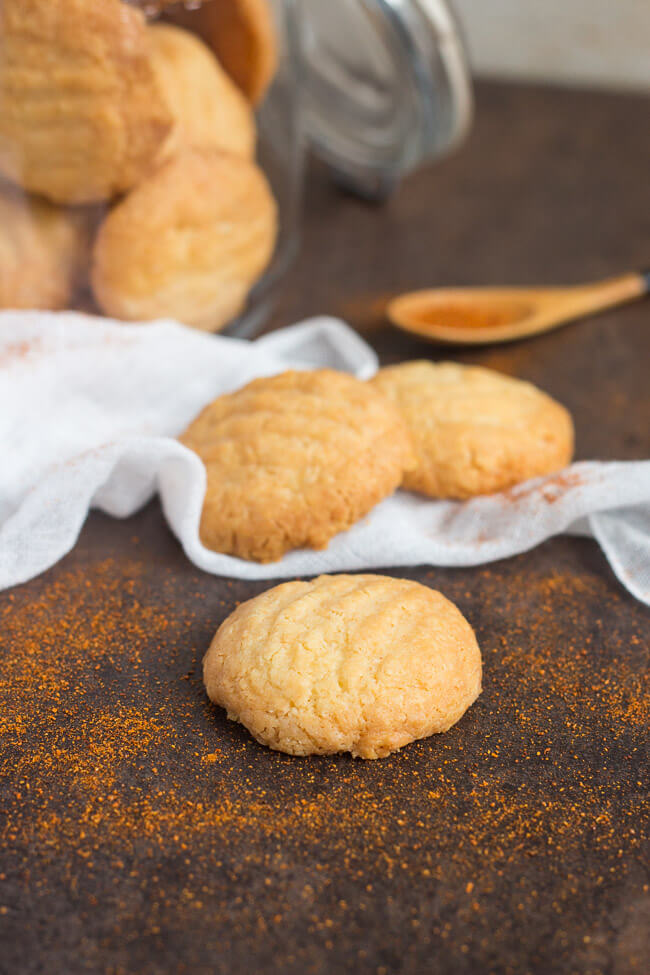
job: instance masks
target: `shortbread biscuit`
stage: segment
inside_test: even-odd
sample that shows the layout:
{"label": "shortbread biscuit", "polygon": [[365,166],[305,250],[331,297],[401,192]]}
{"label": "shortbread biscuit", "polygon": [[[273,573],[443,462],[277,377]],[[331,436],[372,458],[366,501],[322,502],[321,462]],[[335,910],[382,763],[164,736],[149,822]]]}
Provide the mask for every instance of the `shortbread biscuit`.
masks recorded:
{"label": "shortbread biscuit", "polygon": [[156,82],[149,60],[147,26],[142,12],[118,0],[4,0],[0,5],[0,173],[28,190],[45,196],[55,202],[78,204],[104,200],[131,188],[148,170],[171,131],[172,120]]}
{"label": "shortbread biscuit", "polygon": [[202,542],[210,549],[261,562],[277,561],[289,550],[302,547],[324,548],[334,535],[349,528],[399,485],[405,469],[414,463],[410,439],[402,419],[391,404],[365,384],[348,375],[327,369],[310,372],[291,371],[269,378],[257,379],[233,394],[222,396],[205,408],[180,439],[200,456],[206,466],[208,481],[200,528]]}
{"label": "shortbread biscuit", "polygon": [[340,575],[283,583],[240,605],[220,626],[203,661],[204,682],[210,699],[227,710],[229,718],[241,722],[261,744],[295,755],[343,753],[369,759],[381,758],[413,741],[450,729],[463,715],[480,694],[482,668],[480,651],[472,628],[456,607],[438,592],[413,581],[374,575]]}
{"label": "shortbread biscuit", "polygon": [[411,431],[418,457],[418,466],[404,477],[404,487],[438,498],[463,498],[500,491],[525,480],[557,471],[570,463],[573,452],[574,434],[571,416],[565,408],[531,384],[480,367],[418,361],[382,369],[371,381],[373,386],[397,404]]}
{"label": "shortbread biscuit", "polygon": [[169,141],[169,149],[174,149],[181,145],[215,148],[248,158],[254,156],[256,136],[254,118],[248,101],[222,68],[213,53],[198,37],[181,28],[166,24],[153,24],[148,29],[152,52],[152,64],[160,87],[175,119],[175,127]]}
{"label": "shortbread biscuit", "polygon": [[90,219],[86,213],[61,209],[44,201],[29,197],[19,190],[2,185],[0,189],[0,309],[62,309],[68,306],[87,268],[90,239]]}
{"label": "shortbread biscuit", "polygon": [[138,321],[167,316],[199,329],[214,330],[222,327],[243,308],[250,289],[266,267],[273,253],[276,234],[276,206],[264,175],[252,162],[212,150],[181,150],[146,179],[108,214],[98,233],[93,254],[92,283],[97,302],[109,316]]}
{"label": "shortbread biscuit", "polygon": [[167,15],[173,22],[199,34],[215,52],[226,71],[251,102],[255,104],[262,99],[275,72],[277,64],[277,44],[272,12],[268,0],[209,0],[196,9],[184,9],[180,5]]}

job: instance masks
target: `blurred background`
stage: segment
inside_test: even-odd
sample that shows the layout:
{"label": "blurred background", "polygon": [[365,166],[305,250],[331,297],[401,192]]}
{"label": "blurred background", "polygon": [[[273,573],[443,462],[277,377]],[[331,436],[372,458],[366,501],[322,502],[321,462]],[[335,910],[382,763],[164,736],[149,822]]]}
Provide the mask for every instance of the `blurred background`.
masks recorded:
{"label": "blurred background", "polygon": [[454,6],[462,23],[474,70],[479,76],[554,82],[560,84],[595,86],[616,89],[650,90],[650,0],[512,0],[454,0]]}

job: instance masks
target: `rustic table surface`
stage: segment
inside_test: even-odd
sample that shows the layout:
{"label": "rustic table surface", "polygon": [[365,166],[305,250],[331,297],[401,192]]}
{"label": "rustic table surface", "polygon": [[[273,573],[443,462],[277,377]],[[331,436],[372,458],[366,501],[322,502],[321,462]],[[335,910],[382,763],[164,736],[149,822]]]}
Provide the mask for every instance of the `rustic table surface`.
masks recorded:
{"label": "rustic table surface", "polygon": [[[205,700],[199,662],[216,627],[235,605],[266,587],[203,575],[185,560],[156,503],[124,523],[93,514],[74,552],[39,579],[0,596],[0,729],[4,737],[0,867],[0,973],[365,973],[627,973],[647,971],[650,922],[647,865],[647,655],[650,614],[620,587],[594,542],[560,537],[521,557],[473,570],[416,569],[400,573],[440,589],[459,605],[475,627],[485,657],[484,692],[455,729],[374,764],[343,757],[300,760],[266,751]],[[474,133],[457,156],[413,176],[387,206],[379,210],[338,193],[317,167],[311,175],[304,246],[274,321],[279,325],[316,312],[340,313],[358,326],[386,361],[438,355],[440,350],[385,328],[376,309],[383,294],[433,284],[577,281],[639,267],[650,260],[649,103],[641,98],[490,85],[480,88]],[[535,381],[566,404],[576,417],[578,458],[650,457],[650,313],[641,303],[522,344],[449,354]]]}

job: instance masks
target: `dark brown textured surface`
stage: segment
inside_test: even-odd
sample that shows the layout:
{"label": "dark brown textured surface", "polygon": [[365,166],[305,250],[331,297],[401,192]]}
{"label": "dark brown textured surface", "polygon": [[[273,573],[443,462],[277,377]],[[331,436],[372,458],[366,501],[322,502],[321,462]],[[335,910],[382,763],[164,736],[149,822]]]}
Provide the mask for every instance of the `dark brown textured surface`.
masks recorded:
{"label": "dark brown textured surface", "polygon": [[[647,865],[647,661],[650,615],[620,588],[594,543],[563,537],[515,559],[478,569],[399,572],[442,589],[475,625],[485,660],[484,693],[456,729],[377,763],[346,758],[299,760],[267,752],[205,702],[199,661],[219,621],[241,600],[266,587],[205,576],[184,560],[155,503],[126,523],[92,515],[74,552],[45,576],[0,597],[0,642],[6,654],[0,679],[2,858],[0,865],[0,972],[256,973],[598,973],[622,975],[646,970],[650,921]],[[492,86],[481,89],[475,133],[460,155],[413,177],[386,209],[376,210],[337,194],[316,171],[311,182],[304,250],[275,324],[323,310],[347,315],[359,324],[387,361],[436,353],[433,347],[378,326],[372,303],[382,293],[432,284],[570,281],[640,266],[650,259],[650,218],[648,102],[640,99]],[[525,343],[462,355],[538,382],[575,412],[579,457],[647,458],[650,447],[650,311],[646,303]]]}

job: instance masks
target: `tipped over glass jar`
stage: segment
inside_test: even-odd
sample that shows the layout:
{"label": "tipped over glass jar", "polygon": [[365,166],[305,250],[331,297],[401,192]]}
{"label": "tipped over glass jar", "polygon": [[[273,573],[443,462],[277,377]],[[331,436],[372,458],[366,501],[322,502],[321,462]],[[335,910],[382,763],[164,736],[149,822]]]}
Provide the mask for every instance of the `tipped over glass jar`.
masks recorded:
{"label": "tipped over glass jar", "polygon": [[443,0],[206,0],[185,5],[159,0],[2,0],[0,7],[0,309],[79,309],[133,323],[168,317],[200,329],[252,335],[262,326],[278,287],[298,247],[305,154],[309,146],[326,160],[339,183],[368,198],[382,200],[412,167],[447,152],[464,135],[471,117],[471,88],[458,31]]}

